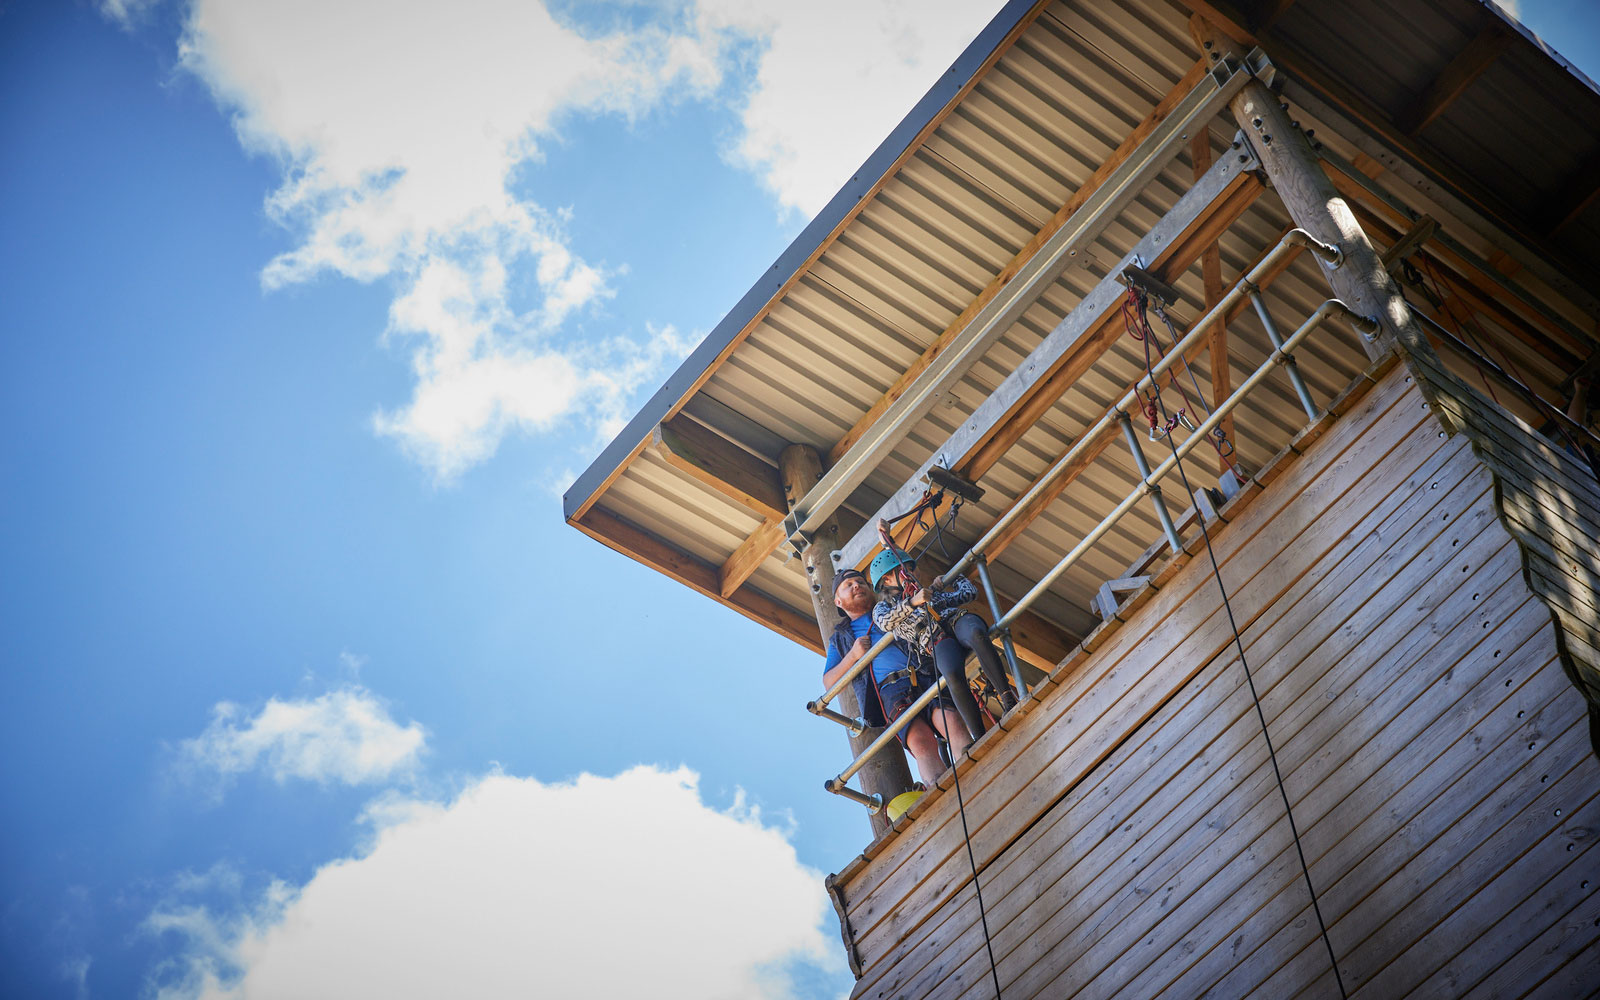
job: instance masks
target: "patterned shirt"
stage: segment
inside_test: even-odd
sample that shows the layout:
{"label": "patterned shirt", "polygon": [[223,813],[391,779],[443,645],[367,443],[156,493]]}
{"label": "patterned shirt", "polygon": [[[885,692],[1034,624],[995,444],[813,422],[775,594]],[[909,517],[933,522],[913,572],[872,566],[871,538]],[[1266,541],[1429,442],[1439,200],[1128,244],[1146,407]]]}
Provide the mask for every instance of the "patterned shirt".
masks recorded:
{"label": "patterned shirt", "polygon": [[[911,595],[905,595],[898,599],[884,599],[877,604],[872,613],[873,623],[880,629],[894,634],[916,650],[929,650],[939,637],[939,624],[930,613],[927,606],[913,607],[910,603]],[[947,618],[964,605],[977,599],[977,590],[966,577],[958,577],[945,583],[942,589],[930,591],[928,601],[939,618]]]}

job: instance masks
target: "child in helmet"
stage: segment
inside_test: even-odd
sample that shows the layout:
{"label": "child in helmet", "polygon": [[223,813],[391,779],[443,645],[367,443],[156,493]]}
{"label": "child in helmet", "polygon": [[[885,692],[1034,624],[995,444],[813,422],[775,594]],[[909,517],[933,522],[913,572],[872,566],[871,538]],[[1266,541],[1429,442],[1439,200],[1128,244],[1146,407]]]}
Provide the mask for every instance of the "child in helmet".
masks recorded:
{"label": "child in helmet", "polygon": [[894,634],[916,650],[930,650],[951,697],[969,732],[975,737],[987,730],[966,678],[965,663],[969,651],[976,653],[984,676],[999,695],[1003,711],[1008,711],[1017,702],[997,653],[987,637],[987,625],[981,617],[961,608],[977,598],[976,588],[963,576],[947,582],[936,578],[928,588],[907,587],[915,561],[891,549],[877,555],[870,566],[873,587],[882,597],[872,612],[872,621],[880,630]]}
{"label": "child in helmet", "polygon": [[[858,696],[868,725],[883,725],[896,720],[933,681],[932,667],[926,656],[897,638],[882,651],[858,680]],[[864,574],[849,568],[836,576],[834,597],[841,619],[829,642],[824,665],[823,684],[826,689],[838,681],[884,633],[873,626],[871,615],[876,597]],[[945,769],[939,755],[938,738],[946,739],[957,754],[971,741],[961,718],[946,697],[938,697],[898,734],[901,742],[914,758],[924,782],[931,785]]]}

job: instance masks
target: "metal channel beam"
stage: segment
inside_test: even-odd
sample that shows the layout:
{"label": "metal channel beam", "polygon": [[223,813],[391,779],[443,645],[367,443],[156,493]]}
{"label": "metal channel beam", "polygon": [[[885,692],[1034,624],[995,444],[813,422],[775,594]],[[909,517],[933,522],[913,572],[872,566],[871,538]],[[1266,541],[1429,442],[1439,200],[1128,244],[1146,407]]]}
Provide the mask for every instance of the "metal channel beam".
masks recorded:
{"label": "metal channel beam", "polygon": [[1242,66],[1222,61],[1208,73],[1048,242],[974,318],[970,324],[863,436],[831,467],[815,487],[794,506],[784,523],[790,542],[801,545],[936,404],[943,395],[1035,301],[1058,278],[1070,256],[1091,243],[1183,147],[1187,134],[1211,121],[1251,77],[1249,67],[1260,53],[1252,53]]}
{"label": "metal channel beam", "polygon": [[1108,273],[922,465],[914,475],[892,495],[876,515],[833,555],[836,566],[856,566],[878,545],[875,527],[878,517],[892,517],[909,508],[922,496],[926,471],[943,457],[958,465],[962,457],[979,447],[1006,418],[1014,405],[1051,372],[1056,361],[1076,348],[1082,338],[1095,328],[1102,316],[1117,305],[1126,291],[1118,278],[1125,267],[1154,259],[1205,212],[1239,173],[1255,169],[1259,164],[1247,147],[1220,159],[1136,245]]}

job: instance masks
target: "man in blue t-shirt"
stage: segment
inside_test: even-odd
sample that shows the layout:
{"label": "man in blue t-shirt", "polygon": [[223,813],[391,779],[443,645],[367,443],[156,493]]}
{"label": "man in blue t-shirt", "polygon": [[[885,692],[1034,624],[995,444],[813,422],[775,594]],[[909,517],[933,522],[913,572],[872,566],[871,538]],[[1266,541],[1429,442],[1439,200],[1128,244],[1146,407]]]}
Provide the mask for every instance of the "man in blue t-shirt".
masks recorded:
{"label": "man in blue t-shirt", "polygon": [[[824,689],[830,687],[846,672],[885,634],[873,625],[871,612],[878,599],[864,574],[852,569],[841,572],[835,579],[835,601],[842,619],[828,645],[823,678]],[[910,656],[904,642],[897,639],[874,658],[868,669],[873,681],[863,699],[873,698],[881,708],[884,720],[893,722],[933,681],[933,672],[922,656]],[[953,706],[942,694],[899,734],[901,741],[913,755],[924,784],[930,786],[945,769],[939,753],[935,727],[950,741],[952,754],[959,754],[972,740]]]}

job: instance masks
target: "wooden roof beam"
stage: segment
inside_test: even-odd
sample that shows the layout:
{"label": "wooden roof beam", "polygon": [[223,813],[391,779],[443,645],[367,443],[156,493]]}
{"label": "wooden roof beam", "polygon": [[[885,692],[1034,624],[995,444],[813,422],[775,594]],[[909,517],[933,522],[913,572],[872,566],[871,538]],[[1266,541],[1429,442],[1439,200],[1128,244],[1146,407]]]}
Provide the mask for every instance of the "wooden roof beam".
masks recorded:
{"label": "wooden roof beam", "polygon": [[1395,116],[1396,123],[1407,136],[1414,137],[1446,110],[1485,71],[1495,62],[1510,44],[1512,36],[1502,23],[1495,21],[1488,24],[1449,62],[1417,100]]}
{"label": "wooden roof beam", "polygon": [[786,511],[783,491],[775,468],[686,415],[680,414],[653,427],[648,447],[669,465],[740,504],[764,519],[781,519]]}
{"label": "wooden roof beam", "polygon": [[[1530,329],[1540,331],[1549,342],[1570,353],[1585,354],[1600,342],[1594,333],[1571,325],[1559,319],[1544,306],[1531,300],[1527,292],[1511,284],[1506,278],[1522,269],[1520,262],[1499,250],[1487,260],[1480,259],[1440,230],[1428,246],[1430,254],[1499,308],[1512,313]],[[1353,208],[1363,209],[1396,233],[1405,231],[1415,220],[1410,213],[1394,203],[1367,178],[1356,177],[1354,164],[1347,165],[1323,152],[1323,167],[1330,180]]]}
{"label": "wooden roof beam", "polygon": [[[1119,312],[1115,310],[1102,315],[1092,331],[1075,350],[1058,361],[971,456],[955,467],[974,482],[986,474],[1057,401],[1064,393],[1095,364],[1123,332]],[[1154,263],[1149,269],[1159,277],[1170,281],[1183,272],[1239,218],[1265,189],[1253,175],[1241,173],[1199,222],[1158,252]]]}
{"label": "wooden roof beam", "polygon": [[990,300],[1004,288],[1105,181],[1173,110],[1201,79],[1206,71],[1206,60],[1199,60],[1177,83],[1111,154],[946,328],[828,452],[828,463],[837,462],[932,363]]}
{"label": "wooden roof beam", "polygon": [[1600,151],[1591,156],[1573,172],[1561,186],[1557,193],[1547,201],[1539,213],[1545,223],[1545,235],[1554,236],[1590,207],[1600,193]]}
{"label": "wooden roof beam", "polygon": [[[1471,172],[1457,167],[1406,133],[1389,114],[1323,70],[1301,50],[1271,29],[1254,24],[1236,5],[1225,0],[1181,0],[1187,7],[1204,18],[1221,34],[1246,47],[1258,44],[1288,77],[1282,94],[1305,107],[1306,111],[1362,148],[1364,131],[1375,138],[1378,146],[1399,154],[1398,161],[1405,169],[1405,182],[1428,190],[1433,199],[1498,243],[1503,239],[1524,266],[1534,269],[1544,281],[1586,310],[1597,310],[1597,298],[1590,290],[1600,278],[1592,262],[1576,260],[1560,253],[1548,241],[1554,214],[1537,220],[1513,208],[1472,180]],[[1563,207],[1581,212],[1583,205],[1572,201]]]}
{"label": "wooden roof beam", "polygon": [[[1115,426],[1107,428],[1094,443],[1045,490],[1040,493],[988,546],[985,554],[993,561],[1032,524],[1121,434]],[[1296,247],[1266,271],[1257,284],[1264,290],[1293,263],[1301,251]],[[1245,298],[1226,311],[1217,327],[1223,329],[1245,309],[1251,306]],[[1257,265],[1270,247],[1243,268],[1240,274],[1248,274]],[[1162,376],[1163,385],[1170,385],[1178,375],[1175,367]],[[1189,359],[1197,356],[1201,348],[1211,348],[1210,338],[1206,342],[1196,346]],[[1037,479],[1018,495],[1026,496],[1041,482]],[[1276,245],[1290,231],[1286,228],[1272,245]],[[1051,469],[1064,457],[1064,452],[1051,462]],[[1119,397],[1132,390],[1136,380],[1123,390]],[[1213,396],[1213,402],[1227,397],[1225,393]],[[1227,427],[1228,439],[1233,440],[1233,430],[1231,426]],[[1220,300],[1224,292],[1219,290],[1215,298]],[[1010,514],[1009,509],[1001,514],[1002,519]]]}
{"label": "wooden roof beam", "polygon": [[1256,160],[1247,149],[1219,160],[1109,272],[922,465],[836,555],[843,565],[865,566],[878,544],[873,526],[877,517],[894,517],[911,507],[922,494],[925,472],[941,455],[975,481],[1005,452],[987,447],[998,434],[1020,433],[1018,419],[1032,425],[1027,413],[1046,410],[1077,377],[1074,372],[1088,369],[1121,330],[1107,321],[1125,292],[1118,276],[1136,258],[1147,262],[1159,274],[1179,274],[1197,258],[1207,244],[1197,236],[1231,213],[1242,213],[1263,188],[1250,172]]}
{"label": "wooden roof beam", "polygon": [[[915,381],[976,316],[1005,287],[1071,217],[1195,87],[1206,71],[1206,60],[1198,60],[1094,173],[1082,185],[994,278],[829,451],[825,461],[830,465],[840,460],[861,437]],[[783,542],[784,536],[768,520],[745,540],[721,567],[719,590],[725,596],[736,590]],[[781,520],[784,510],[775,515]]]}
{"label": "wooden roof beam", "polygon": [[717,567],[598,507],[591,507],[574,525],[606,546],[705,595],[821,655],[823,650],[817,626],[811,615],[801,613],[783,603],[752,589],[744,589],[728,597],[720,593]]}

